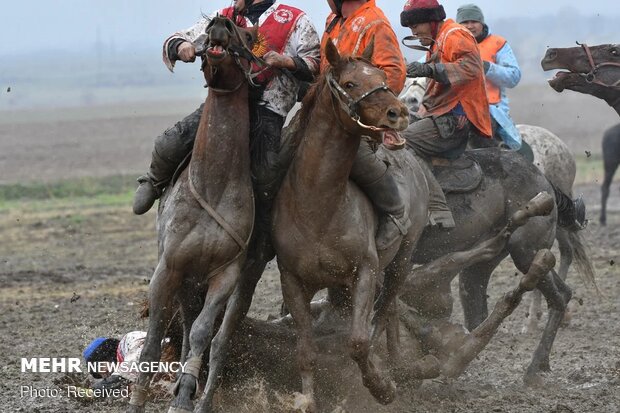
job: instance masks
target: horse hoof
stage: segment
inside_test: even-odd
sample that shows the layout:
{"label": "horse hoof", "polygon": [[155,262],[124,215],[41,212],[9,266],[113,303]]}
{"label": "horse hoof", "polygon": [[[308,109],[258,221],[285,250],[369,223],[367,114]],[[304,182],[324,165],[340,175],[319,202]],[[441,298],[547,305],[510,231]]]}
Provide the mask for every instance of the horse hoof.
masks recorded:
{"label": "horse hoof", "polygon": [[538,373],[526,373],[523,379],[524,384],[528,387],[536,388],[540,388],[544,385],[544,381],[540,374]]}
{"label": "horse hoof", "polygon": [[385,405],[389,404],[393,402],[396,396],[396,385],[394,381],[390,379],[383,379],[377,387],[370,387],[369,389],[374,398],[380,403]]}
{"label": "horse hoof", "polygon": [[169,408],[167,413],[193,413],[194,409],[193,410],[193,405],[181,406],[175,405],[175,404],[174,400],[172,404]]}
{"label": "horse hoof", "polygon": [[308,413],[314,413],[318,412],[318,410],[314,398],[310,396],[301,393],[295,392],[294,395],[293,409],[297,412],[298,411]]}

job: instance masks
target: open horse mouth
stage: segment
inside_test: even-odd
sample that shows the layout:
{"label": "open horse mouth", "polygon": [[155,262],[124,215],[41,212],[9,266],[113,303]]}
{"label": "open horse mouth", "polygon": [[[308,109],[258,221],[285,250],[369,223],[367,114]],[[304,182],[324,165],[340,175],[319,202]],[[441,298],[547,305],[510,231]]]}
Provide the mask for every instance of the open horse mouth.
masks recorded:
{"label": "open horse mouth", "polygon": [[382,137],[383,141],[383,145],[390,150],[398,150],[404,148],[406,144],[406,140],[395,130],[391,129],[384,132]]}
{"label": "open horse mouth", "polygon": [[214,60],[220,60],[224,58],[226,56],[227,52],[221,45],[211,45],[207,48],[206,53],[208,57]]}
{"label": "open horse mouth", "polygon": [[566,87],[566,83],[573,74],[572,72],[560,71],[555,75],[552,79],[548,80],[549,85],[557,92],[563,92]]}

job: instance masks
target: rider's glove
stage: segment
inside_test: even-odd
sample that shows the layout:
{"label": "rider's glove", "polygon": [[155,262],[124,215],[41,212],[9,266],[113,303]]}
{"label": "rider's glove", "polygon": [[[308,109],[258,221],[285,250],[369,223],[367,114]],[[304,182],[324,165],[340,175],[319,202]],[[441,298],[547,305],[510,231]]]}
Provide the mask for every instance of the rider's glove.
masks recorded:
{"label": "rider's glove", "polygon": [[413,62],[407,66],[407,77],[413,77],[411,78],[421,77],[434,78],[434,65],[432,64],[416,62]]}

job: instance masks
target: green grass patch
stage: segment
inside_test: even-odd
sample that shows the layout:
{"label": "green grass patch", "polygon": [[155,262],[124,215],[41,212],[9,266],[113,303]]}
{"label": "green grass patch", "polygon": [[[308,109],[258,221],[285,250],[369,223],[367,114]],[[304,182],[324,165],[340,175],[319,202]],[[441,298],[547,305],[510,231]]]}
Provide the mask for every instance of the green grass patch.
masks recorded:
{"label": "green grass patch", "polygon": [[90,197],[105,195],[117,195],[126,193],[135,189],[136,185],[135,176],[120,175],[101,178],[95,178],[91,177],[71,179],[48,183],[11,184],[5,185],[0,185],[0,202],[20,200],[43,200],[63,198]]}
{"label": "green grass patch", "polygon": [[602,158],[601,154],[593,154],[589,157],[580,154],[575,156],[575,159],[577,168],[575,182],[576,184],[595,183],[601,183],[604,177],[604,170]]}
{"label": "green grass patch", "polygon": [[136,185],[135,176],[120,175],[101,178],[92,177],[71,179],[47,183],[37,183],[0,185],[0,210],[7,210],[16,208],[32,210],[39,210],[51,207],[70,204],[76,206],[111,205],[130,205]]}

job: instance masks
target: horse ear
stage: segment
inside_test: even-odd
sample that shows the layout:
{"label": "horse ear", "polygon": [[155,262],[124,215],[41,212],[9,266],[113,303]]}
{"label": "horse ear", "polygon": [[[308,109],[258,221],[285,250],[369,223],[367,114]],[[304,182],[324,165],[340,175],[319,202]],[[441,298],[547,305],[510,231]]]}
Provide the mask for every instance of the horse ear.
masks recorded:
{"label": "horse ear", "polygon": [[256,43],[258,39],[258,26],[253,26],[247,29],[238,29],[240,32],[243,38],[246,47],[247,46],[251,50]]}
{"label": "horse ear", "polygon": [[336,47],[331,39],[328,39],[325,52],[326,53],[326,57],[329,63],[333,68],[337,68],[340,65],[341,61],[341,57],[339,52],[338,51],[337,47]]}
{"label": "horse ear", "polygon": [[375,42],[373,37],[370,42],[367,46],[363,52],[362,57],[368,61],[372,61],[372,55],[373,57]]}

